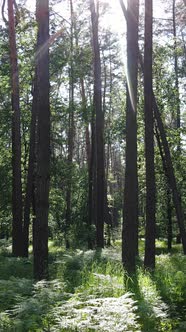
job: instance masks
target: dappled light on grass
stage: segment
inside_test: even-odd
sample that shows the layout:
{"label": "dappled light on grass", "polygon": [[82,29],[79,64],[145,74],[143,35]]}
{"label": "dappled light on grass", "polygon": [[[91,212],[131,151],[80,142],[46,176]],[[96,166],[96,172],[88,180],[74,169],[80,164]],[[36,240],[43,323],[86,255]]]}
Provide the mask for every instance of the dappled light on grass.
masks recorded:
{"label": "dappled light on grass", "polygon": [[148,331],[164,331],[158,326],[166,326],[168,329],[169,321],[169,312],[168,307],[161,297],[157,289],[156,284],[152,279],[150,273],[145,272],[141,269],[139,269],[133,282],[132,291],[133,289],[135,299],[137,300],[138,306],[138,311],[143,328],[143,331],[147,332]]}
{"label": "dappled light on grass", "polygon": [[128,331],[140,331],[139,325],[137,322],[137,317],[135,313],[136,309],[136,305],[130,294],[126,292],[126,294],[118,298],[97,298],[95,299],[90,297],[83,301],[74,300],[73,299],[58,309],[58,313],[54,312],[55,319],[56,321],[56,325],[52,331],[102,331],[108,332],[113,331],[113,332]]}
{"label": "dappled light on grass", "polygon": [[[49,258],[50,264],[51,280],[34,283],[31,278],[32,272],[32,264],[30,259],[17,259],[9,257],[9,252],[1,247],[0,264],[0,272],[3,278],[0,282],[0,331],[6,332],[13,331],[26,332],[49,331],[53,332],[74,331],[78,332],[107,331],[118,332],[122,331],[161,332],[184,332],[186,328],[185,316],[186,310],[185,304],[186,300],[186,258],[178,253],[173,255],[167,254],[162,254],[156,257],[156,269],[154,273],[146,272],[140,266],[132,279],[122,269],[120,247],[104,249],[100,251],[89,250],[85,251],[81,250],[67,251],[50,243],[51,254]],[[158,247],[164,249],[165,243],[159,242]],[[143,240],[141,245],[143,247]]]}

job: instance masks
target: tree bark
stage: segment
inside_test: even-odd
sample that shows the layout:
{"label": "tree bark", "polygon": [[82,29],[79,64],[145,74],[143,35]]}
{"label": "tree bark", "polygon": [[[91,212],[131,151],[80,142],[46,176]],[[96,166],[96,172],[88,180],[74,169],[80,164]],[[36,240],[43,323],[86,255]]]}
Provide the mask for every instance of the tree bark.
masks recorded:
{"label": "tree bark", "polygon": [[[160,135],[163,148],[167,166],[167,172],[169,179],[170,186],[173,194],[173,200],[176,212],[178,225],[180,231],[181,239],[182,237],[183,251],[185,255],[186,253],[186,234],[184,222],[184,216],[179,193],[177,186],[174,170],[173,166],[169,147],[163,123],[160,112],[159,111],[156,99],[154,93],[152,95],[152,100],[155,119],[156,119],[158,128]],[[139,53],[139,60],[142,73],[144,73],[144,65],[142,56],[140,52]],[[124,4],[122,0],[120,0],[120,1],[124,16],[125,16],[126,20],[128,20],[127,16],[127,12]]]}
{"label": "tree bark", "polygon": [[48,277],[48,219],[49,197],[49,185],[50,163],[50,117],[49,94],[49,7],[48,0],[37,0],[36,5],[36,16],[38,27],[38,33],[36,63],[37,92],[38,94],[37,104],[38,114],[38,128],[37,137],[38,138],[37,155],[36,190],[36,211],[34,249],[34,277],[38,280],[44,279]]}
{"label": "tree bark", "polygon": [[93,42],[94,67],[94,100],[93,102],[95,110],[96,118],[96,195],[96,241],[97,247],[102,248],[104,247],[104,175],[104,129],[104,117],[102,107],[101,77],[101,69],[100,52],[98,36],[98,13],[96,12],[94,0],[90,0],[90,6],[92,26]]}
{"label": "tree bark", "polygon": [[14,10],[13,6],[14,2],[13,0],[8,0],[8,22],[9,34],[10,56],[11,76],[12,98],[12,169],[13,173],[12,178],[12,212],[13,216],[12,231],[12,252],[15,257],[23,256],[22,233],[22,195],[21,172],[21,145],[20,122],[20,115],[19,92],[19,79],[18,64],[16,44],[15,20],[14,17]]}
{"label": "tree bark", "polygon": [[[92,217],[93,197],[93,174],[94,154],[94,150],[92,150],[92,146],[94,149],[94,144],[93,142],[95,138],[93,130],[94,132],[93,123],[92,126],[92,133],[91,142],[90,143],[89,125],[87,109],[86,100],[85,89],[84,80],[82,77],[80,80],[81,86],[82,106],[85,113],[86,128],[85,129],[86,148],[86,152],[88,171],[88,197],[87,201],[88,213],[87,217],[88,235],[87,241],[88,247],[88,249],[93,249],[93,243],[91,235],[91,226],[93,223]],[[94,119],[91,120],[94,121]]]}
{"label": "tree bark", "polygon": [[137,87],[138,65],[138,32],[139,10],[139,0],[129,0],[127,10],[127,83],[127,100],[126,123],[126,164],[125,175],[124,198],[123,220],[122,241],[122,259],[124,266],[129,273],[135,271],[136,265],[136,258],[138,251],[138,186],[137,163],[137,122],[136,118],[137,106]]}
{"label": "tree bark", "polygon": [[90,155],[91,151],[90,142],[89,125],[89,122],[87,110],[87,102],[85,92],[85,87],[84,80],[82,77],[80,80],[81,89],[82,105],[83,111],[85,115],[85,123],[86,121],[85,128],[85,132],[86,150],[86,154],[87,164],[89,168],[90,162]]}
{"label": "tree bark", "polygon": [[24,214],[23,235],[23,249],[24,257],[28,257],[29,237],[30,212],[30,210],[32,203],[32,197],[34,181],[34,175],[35,159],[36,137],[36,130],[37,108],[37,103],[38,105],[37,96],[37,87],[36,85],[37,79],[35,76],[34,82],[33,95],[32,108],[32,112],[30,128],[30,137],[29,152],[28,171],[27,175],[26,192],[24,206]]}
{"label": "tree bark", "polygon": [[155,269],[155,226],[156,228],[155,219],[155,178],[154,155],[154,127],[152,97],[152,32],[152,0],[145,0],[145,38],[144,61],[144,97],[145,129],[145,146],[146,168],[146,223],[145,246],[145,255],[144,264],[146,268]]}
{"label": "tree bark", "polygon": [[167,247],[169,252],[171,252],[172,248],[173,231],[172,228],[172,211],[171,198],[171,194],[169,186],[169,184],[167,184]]}

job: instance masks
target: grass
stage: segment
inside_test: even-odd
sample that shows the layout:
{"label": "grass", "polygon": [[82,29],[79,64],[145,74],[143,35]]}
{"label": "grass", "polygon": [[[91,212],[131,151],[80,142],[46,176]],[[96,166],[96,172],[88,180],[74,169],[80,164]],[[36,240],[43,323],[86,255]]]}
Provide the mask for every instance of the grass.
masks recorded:
{"label": "grass", "polygon": [[[101,251],[84,251],[80,250],[66,251],[50,242],[50,270],[51,280],[35,283],[32,279],[32,259],[18,259],[10,257],[10,245],[4,242],[0,244],[0,332],[38,332],[43,331],[58,332],[69,331],[88,332],[111,331],[115,332],[126,331],[131,332],[135,331],[154,332],[186,332],[186,258],[180,252],[180,247],[174,246],[173,255],[167,254],[164,241],[157,242],[156,269],[154,273],[146,272],[140,266],[132,279],[123,270],[121,262],[121,245],[118,241],[115,247],[105,249]],[[140,244],[140,252],[143,253],[143,240]]]}

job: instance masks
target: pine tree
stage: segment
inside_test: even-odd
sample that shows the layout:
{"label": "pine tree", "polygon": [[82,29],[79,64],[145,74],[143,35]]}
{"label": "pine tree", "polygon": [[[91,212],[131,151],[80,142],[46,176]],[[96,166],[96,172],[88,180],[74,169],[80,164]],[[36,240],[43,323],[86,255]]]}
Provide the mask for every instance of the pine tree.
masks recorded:
{"label": "pine tree", "polygon": [[94,0],[90,0],[90,6],[92,26],[93,44],[94,68],[94,100],[95,118],[96,116],[95,124],[96,148],[95,146],[96,155],[95,159],[96,165],[96,175],[94,178],[96,182],[95,186],[96,188],[96,239],[97,247],[104,248],[104,172],[104,117],[102,107],[102,102],[101,79],[101,69],[100,52],[98,36],[98,2],[97,5],[97,12],[96,10]]}
{"label": "pine tree", "polygon": [[[124,266],[128,272],[135,272],[135,262],[138,250],[138,186],[137,163],[137,123],[136,119],[137,105],[137,87],[138,65],[138,32],[139,10],[139,0],[129,0],[127,10],[127,87],[127,100],[126,123],[126,160],[124,192],[123,224],[122,239],[122,259]],[[120,0],[121,6],[123,6],[123,2]]]}
{"label": "pine tree", "polygon": [[145,116],[145,146],[146,168],[146,224],[145,247],[145,259],[144,263],[145,267],[150,268],[155,268],[155,179],[154,156],[154,127],[153,112],[152,89],[152,0],[145,0],[145,38],[144,61],[144,94],[145,110],[144,108]]}
{"label": "pine tree", "polygon": [[36,5],[36,16],[38,27],[36,62],[36,75],[37,97],[38,122],[37,127],[37,163],[36,186],[36,216],[34,228],[34,277],[39,280],[43,279],[48,277],[48,219],[49,197],[50,153],[50,117],[49,94],[49,5],[48,0],[37,0]]}
{"label": "pine tree", "polygon": [[21,145],[20,122],[20,112],[19,89],[19,77],[18,64],[16,44],[15,19],[14,6],[14,0],[8,0],[8,21],[9,35],[10,55],[11,75],[12,97],[12,173],[13,171],[12,180],[13,178],[12,187],[12,212],[13,216],[12,233],[12,251],[14,256],[23,256],[22,235],[22,195],[21,172]]}

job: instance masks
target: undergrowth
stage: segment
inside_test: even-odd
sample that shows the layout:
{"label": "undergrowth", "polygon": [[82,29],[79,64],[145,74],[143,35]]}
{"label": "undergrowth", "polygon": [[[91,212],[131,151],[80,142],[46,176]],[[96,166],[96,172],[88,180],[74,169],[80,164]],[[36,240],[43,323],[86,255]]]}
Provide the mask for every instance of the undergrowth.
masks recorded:
{"label": "undergrowth", "polygon": [[9,248],[3,243],[0,250],[0,332],[34,332],[47,331],[53,332],[74,331],[78,332],[105,331],[119,332],[126,331],[131,332],[135,331],[154,332],[186,332],[186,280],[185,276],[186,270],[186,258],[178,252],[172,255],[160,253],[156,258],[156,269],[154,273],[146,272],[140,266],[135,275],[131,277],[124,273],[121,261],[119,244],[114,248],[106,249],[99,251],[83,251],[79,250],[73,251],[65,251],[60,248],[51,245],[50,268],[51,280],[35,283],[32,279],[32,259],[18,259],[10,257]]}

